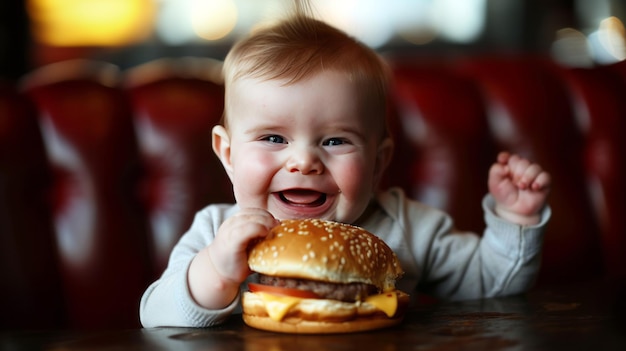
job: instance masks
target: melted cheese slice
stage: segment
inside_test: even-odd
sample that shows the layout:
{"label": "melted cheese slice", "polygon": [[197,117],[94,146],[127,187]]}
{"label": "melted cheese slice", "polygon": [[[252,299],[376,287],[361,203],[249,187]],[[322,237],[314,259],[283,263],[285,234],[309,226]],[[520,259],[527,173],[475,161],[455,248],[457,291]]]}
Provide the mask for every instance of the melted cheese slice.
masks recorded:
{"label": "melted cheese slice", "polygon": [[266,308],[268,314],[271,319],[278,321],[282,320],[287,313],[291,308],[302,300],[301,298],[294,297],[278,296],[266,293],[259,292],[260,297],[264,301]]}
{"label": "melted cheese slice", "polygon": [[[270,318],[277,321],[281,321],[291,308],[302,301],[302,298],[283,296],[279,296],[263,292],[259,292],[258,295],[264,302],[267,312]],[[369,304],[384,312],[388,317],[392,317],[396,312],[398,304],[396,291],[370,296],[368,296],[364,302]]]}
{"label": "melted cheese slice", "polygon": [[391,291],[393,292],[389,292],[381,294],[368,296],[364,301],[368,303],[383,311],[388,317],[392,317],[396,312],[398,305],[397,299],[397,295],[395,291]]}

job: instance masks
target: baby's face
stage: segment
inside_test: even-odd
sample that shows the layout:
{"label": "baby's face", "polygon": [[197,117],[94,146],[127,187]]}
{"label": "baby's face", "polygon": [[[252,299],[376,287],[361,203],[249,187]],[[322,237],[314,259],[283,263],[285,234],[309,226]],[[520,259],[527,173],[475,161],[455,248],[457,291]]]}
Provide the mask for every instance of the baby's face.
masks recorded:
{"label": "baby's face", "polygon": [[333,72],[325,72],[295,84],[285,85],[283,81],[246,78],[235,81],[230,90],[228,117],[228,131],[222,130],[222,137],[216,137],[222,146],[220,156],[232,181],[237,202],[243,208],[250,207],[266,209],[278,219],[299,218],[321,218],[345,222],[353,222],[365,211],[383,164],[377,155],[380,150],[382,128],[366,110],[358,96],[356,87],[343,75]]}

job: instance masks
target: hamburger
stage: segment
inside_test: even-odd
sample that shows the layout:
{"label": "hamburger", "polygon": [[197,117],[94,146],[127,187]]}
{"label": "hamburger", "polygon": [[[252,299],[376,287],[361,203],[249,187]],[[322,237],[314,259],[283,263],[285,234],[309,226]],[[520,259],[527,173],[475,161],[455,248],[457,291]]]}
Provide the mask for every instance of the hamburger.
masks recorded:
{"label": "hamburger", "polygon": [[393,326],[401,322],[410,297],[405,293],[395,289],[395,281],[404,274],[396,255],[381,239],[360,227],[317,219],[284,220],[270,232],[266,238],[253,245],[249,252],[248,264],[251,270],[258,273],[258,283],[248,283],[249,291],[244,292],[242,297],[243,319],[246,324],[257,329],[288,333],[344,333],[371,330]]}

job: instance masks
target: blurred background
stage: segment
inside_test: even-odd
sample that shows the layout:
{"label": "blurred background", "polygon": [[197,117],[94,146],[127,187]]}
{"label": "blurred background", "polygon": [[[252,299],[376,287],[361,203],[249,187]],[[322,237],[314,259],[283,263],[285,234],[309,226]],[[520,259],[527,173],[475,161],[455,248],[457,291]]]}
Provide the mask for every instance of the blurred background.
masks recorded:
{"label": "blurred background", "polygon": [[[489,51],[505,51],[545,53],[568,65],[579,66],[616,62],[626,57],[625,31],[623,23],[626,18],[626,0],[323,0],[312,0],[318,16],[357,37],[380,52],[393,53],[403,52],[453,55]],[[5,0],[0,3],[0,78],[14,79],[39,66],[71,58],[92,58],[105,60],[124,68],[162,57],[201,56],[222,59],[233,41],[263,21],[270,21],[283,13],[292,0]]]}

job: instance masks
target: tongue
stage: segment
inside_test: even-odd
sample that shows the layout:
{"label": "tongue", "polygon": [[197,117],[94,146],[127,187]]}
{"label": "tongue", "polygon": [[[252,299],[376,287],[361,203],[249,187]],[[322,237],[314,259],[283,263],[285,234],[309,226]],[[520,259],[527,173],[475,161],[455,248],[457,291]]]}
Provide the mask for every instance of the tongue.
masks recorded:
{"label": "tongue", "polygon": [[305,190],[288,190],[281,193],[282,197],[287,201],[295,204],[304,205],[314,204],[319,202],[323,199],[323,194],[315,191]]}

